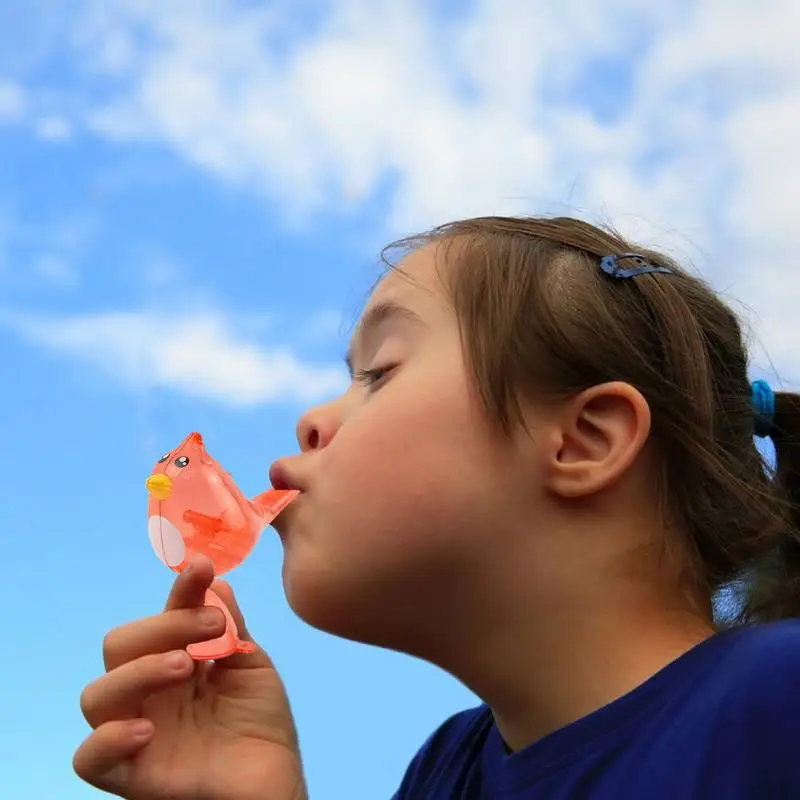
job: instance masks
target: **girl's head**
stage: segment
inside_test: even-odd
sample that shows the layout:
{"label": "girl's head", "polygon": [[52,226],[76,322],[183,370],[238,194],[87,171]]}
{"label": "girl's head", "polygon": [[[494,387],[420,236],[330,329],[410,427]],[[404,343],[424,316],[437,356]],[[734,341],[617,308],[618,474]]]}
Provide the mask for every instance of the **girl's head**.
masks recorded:
{"label": "girl's head", "polygon": [[[297,430],[303,453],[279,463],[273,473],[276,484],[304,491],[279,522],[285,545],[284,579],[290,604],[309,622],[342,635],[412,651],[433,647],[508,612],[510,604],[525,602],[532,615],[549,604],[580,603],[617,590],[622,598],[649,592],[701,609],[719,588],[738,581],[748,589],[742,617],[768,619],[800,611],[800,591],[790,567],[800,559],[795,528],[799,397],[778,392],[772,430],[777,452],[778,479],[769,478],[754,441],[755,421],[741,328],[734,314],[709,287],[660,254],[639,249],[616,235],[574,219],[481,218],[453,223],[396,244],[406,255],[377,285],[356,329],[349,357],[354,382],[343,396],[304,415]],[[603,256],[639,252],[650,265],[666,269],[622,279],[600,269]],[[637,267],[637,261],[621,258],[620,268]]]}

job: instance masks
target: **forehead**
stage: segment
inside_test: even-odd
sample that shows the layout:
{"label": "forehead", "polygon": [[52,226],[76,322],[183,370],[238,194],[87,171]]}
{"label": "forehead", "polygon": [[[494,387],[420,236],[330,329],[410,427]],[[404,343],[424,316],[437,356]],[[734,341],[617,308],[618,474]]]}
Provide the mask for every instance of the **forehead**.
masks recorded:
{"label": "forehead", "polygon": [[430,299],[442,296],[442,287],[440,271],[440,248],[434,244],[428,244],[409,253],[396,267],[389,269],[376,285],[371,294],[364,313],[371,307],[391,300],[398,303],[421,303],[426,298]]}
{"label": "forehead", "polygon": [[345,359],[351,373],[354,360],[364,343],[378,327],[391,321],[403,320],[429,328],[441,327],[448,313],[449,305],[446,301],[438,267],[436,247],[427,245],[412,252],[394,268],[390,268],[373,290],[356,326]]}

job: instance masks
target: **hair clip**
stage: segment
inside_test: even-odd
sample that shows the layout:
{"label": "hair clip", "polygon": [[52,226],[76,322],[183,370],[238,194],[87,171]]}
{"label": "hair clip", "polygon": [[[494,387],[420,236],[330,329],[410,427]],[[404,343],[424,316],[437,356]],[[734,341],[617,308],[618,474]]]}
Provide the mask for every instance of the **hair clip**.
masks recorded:
{"label": "hair clip", "polygon": [[751,402],[754,413],[754,432],[757,437],[769,437],[774,429],[775,405],[775,393],[767,382],[759,379],[751,383]]}
{"label": "hair clip", "polygon": [[[668,268],[656,266],[643,256],[636,253],[629,252],[609,255],[603,257],[600,262],[601,269],[608,275],[616,279],[623,279],[633,277],[641,274],[654,273],[661,273],[672,274],[672,270]],[[619,266],[619,259],[630,259],[638,265],[626,269]]]}

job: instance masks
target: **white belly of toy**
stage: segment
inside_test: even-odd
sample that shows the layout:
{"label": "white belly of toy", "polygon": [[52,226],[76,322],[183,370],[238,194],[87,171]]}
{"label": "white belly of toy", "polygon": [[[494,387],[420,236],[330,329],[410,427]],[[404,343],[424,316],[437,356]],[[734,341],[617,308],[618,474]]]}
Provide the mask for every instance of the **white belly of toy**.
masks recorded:
{"label": "white belly of toy", "polygon": [[174,568],[181,564],[185,558],[186,550],[183,538],[179,530],[167,519],[159,515],[152,515],[148,521],[148,534],[152,545],[159,559],[169,567]]}

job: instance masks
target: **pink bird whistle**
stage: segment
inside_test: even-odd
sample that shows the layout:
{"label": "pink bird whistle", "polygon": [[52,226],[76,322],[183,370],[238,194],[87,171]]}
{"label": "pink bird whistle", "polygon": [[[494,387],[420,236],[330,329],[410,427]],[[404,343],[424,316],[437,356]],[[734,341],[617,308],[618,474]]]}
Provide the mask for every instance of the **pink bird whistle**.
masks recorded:
{"label": "pink bird whistle", "polygon": [[[163,563],[176,572],[183,572],[194,553],[201,553],[213,562],[216,575],[220,575],[238,566],[249,556],[264,529],[286,508],[299,493],[295,490],[269,490],[251,499],[246,498],[228,473],[207,453],[201,434],[190,433],[177,448],[164,454],[155,465],[145,483],[148,493],[148,534],[156,554]],[[188,653],[196,660],[216,660],[238,653],[249,653],[256,649],[255,645],[239,638],[237,625],[224,601],[209,588],[205,597],[205,605],[219,608],[225,616],[226,628],[221,637],[187,646]]]}

